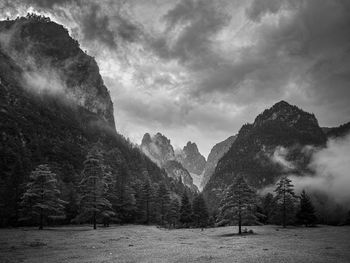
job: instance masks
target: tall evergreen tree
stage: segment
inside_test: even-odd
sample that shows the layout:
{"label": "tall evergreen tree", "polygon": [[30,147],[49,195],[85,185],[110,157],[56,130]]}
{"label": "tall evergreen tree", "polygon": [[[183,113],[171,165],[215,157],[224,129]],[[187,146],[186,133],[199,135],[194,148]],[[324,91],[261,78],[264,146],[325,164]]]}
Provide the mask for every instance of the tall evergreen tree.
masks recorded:
{"label": "tall evergreen tree", "polygon": [[284,228],[286,227],[288,219],[292,218],[293,216],[292,215],[294,211],[294,201],[296,197],[293,189],[293,185],[291,184],[291,180],[285,176],[281,178],[278,182],[276,186],[275,193],[276,191],[276,196],[275,198],[280,209],[279,209],[282,215],[282,224]]}
{"label": "tall evergreen tree", "polygon": [[154,197],[153,194],[153,190],[150,181],[147,179],[146,179],[142,186],[142,199],[144,207],[145,215],[145,223],[148,224],[149,224],[152,214],[151,216],[151,210],[153,202]]}
{"label": "tall evergreen tree", "polygon": [[192,207],[193,213],[193,218],[195,221],[197,227],[202,227],[202,228],[208,224],[209,215],[208,210],[204,199],[201,193],[194,198]]}
{"label": "tall evergreen tree", "polygon": [[170,201],[169,192],[164,183],[161,183],[157,192],[157,195],[159,207],[159,211],[161,223],[161,225],[164,225],[164,219],[165,219],[168,212],[169,208]]}
{"label": "tall evergreen tree", "polygon": [[59,198],[60,194],[57,183],[56,174],[50,171],[50,167],[46,164],[42,164],[37,167],[30,175],[29,181],[26,186],[26,190],[22,196],[21,201],[21,205],[24,216],[21,220],[25,220],[30,218],[38,221],[40,230],[43,229],[44,219],[57,216],[64,216],[64,206],[65,202]]}
{"label": "tall evergreen tree", "polygon": [[238,234],[242,234],[242,224],[243,220],[256,220],[253,209],[256,203],[256,199],[255,190],[251,189],[244,179],[242,175],[238,175],[235,179],[233,183],[227,188],[224,198],[221,202],[220,211],[221,216],[228,217],[232,220],[238,222]]}
{"label": "tall evergreen tree", "polygon": [[175,229],[176,228],[180,215],[180,205],[178,200],[176,199],[174,199],[170,202],[169,211],[167,215],[168,220],[169,224],[169,229],[172,225]]}
{"label": "tall evergreen tree", "polygon": [[82,174],[82,179],[79,185],[79,190],[80,194],[79,201],[79,206],[80,208],[79,213],[75,220],[79,222],[90,220],[93,222],[93,228],[96,229],[97,221],[99,217],[104,218],[108,218],[114,215],[111,204],[107,198],[107,194],[111,183],[111,175],[109,171],[104,167],[102,155],[98,147],[96,145],[91,148],[84,162],[84,168]]}
{"label": "tall evergreen tree", "polygon": [[192,209],[191,204],[189,200],[188,196],[186,192],[184,192],[182,196],[181,202],[180,213],[180,222],[185,226],[189,226],[189,225],[192,221]]}
{"label": "tall evergreen tree", "polygon": [[272,223],[272,220],[274,216],[276,207],[276,201],[272,193],[267,193],[266,195],[262,197],[261,204],[262,212],[265,216],[264,221],[266,223]]}
{"label": "tall evergreen tree", "polygon": [[299,209],[296,216],[297,218],[297,222],[306,226],[314,225],[317,219],[317,218],[315,214],[315,209],[311,201],[310,197],[306,194],[305,190],[303,190],[300,197],[300,204]]}

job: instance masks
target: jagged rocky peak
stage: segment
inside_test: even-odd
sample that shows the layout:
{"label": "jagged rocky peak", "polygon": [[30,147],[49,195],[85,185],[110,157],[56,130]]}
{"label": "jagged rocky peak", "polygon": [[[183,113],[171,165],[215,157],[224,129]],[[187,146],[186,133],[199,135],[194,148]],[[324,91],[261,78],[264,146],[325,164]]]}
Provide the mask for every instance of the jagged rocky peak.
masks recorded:
{"label": "jagged rocky peak", "polygon": [[83,107],[89,111],[95,113],[104,120],[108,122],[115,130],[113,111],[113,105],[108,91],[104,84],[100,74],[98,66],[95,60],[80,49],[79,43],[70,36],[67,29],[45,17],[33,15],[29,15],[26,17],[22,17],[15,20],[0,21],[0,51],[13,60],[16,65],[21,69],[21,79],[20,83],[24,88],[41,93],[46,93],[58,95],[66,100]]}
{"label": "jagged rocky peak", "polygon": [[202,174],[203,171],[205,167],[206,161],[205,157],[201,155],[196,144],[196,143],[190,141],[183,147],[182,151],[177,152],[177,158],[190,173],[193,173],[198,175]]}
{"label": "jagged rocky peak", "polygon": [[147,145],[151,143],[152,141],[151,137],[149,133],[145,133],[142,139],[141,145]]}
{"label": "jagged rocky peak", "polygon": [[269,121],[280,121],[286,123],[290,127],[295,127],[299,125],[303,125],[307,123],[311,128],[318,127],[318,122],[315,116],[302,110],[296,106],[290,104],[283,100],[273,105],[270,109],[265,110],[262,114],[258,115],[255,120],[253,126],[260,126]]}
{"label": "jagged rocky peak", "polygon": [[161,168],[167,161],[171,160],[175,160],[175,156],[173,146],[172,148],[171,142],[167,137],[162,134],[158,132],[158,133],[153,136],[152,136],[148,133],[146,133],[143,137],[141,144],[141,148],[144,153],[153,161],[159,165]]}
{"label": "jagged rocky peak", "polygon": [[168,175],[168,176],[181,181],[192,190],[197,193],[198,189],[193,183],[193,179],[190,174],[188,170],[176,159],[173,147],[170,140],[159,132],[153,136],[148,133],[144,134],[141,144],[141,149],[152,161],[156,163],[159,167],[164,168]]}

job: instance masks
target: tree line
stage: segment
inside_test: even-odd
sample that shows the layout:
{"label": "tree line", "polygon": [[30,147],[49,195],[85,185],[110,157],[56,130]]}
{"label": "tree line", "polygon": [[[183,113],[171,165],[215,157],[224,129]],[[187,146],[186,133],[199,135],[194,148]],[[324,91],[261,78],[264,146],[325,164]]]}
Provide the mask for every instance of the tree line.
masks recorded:
{"label": "tree line", "polygon": [[[222,193],[219,211],[209,214],[205,199],[200,193],[194,195],[184,188],[181,194],[177,194],[166,186],[165,182],[155,183],[149,180],[148,171],[143,171],[145,180],[130,178],[125,162],[117,160],[105,162],[106,157],[97,143],[90,150],[86,156],[76,189],[63,202],[57,177],[48,164],[43,164],[36,167],[31,173],[20,203],[21,220],[27,224],[38,224],[41,230],[46,223],[91,223],[96,230],[98,223],[108,226],[112,223],[122,224],[127,223],[156,224],[169,228],[190,227],[200,227],[230,225],[238,225],[238,234],[242,234],[242,225],[265,224],[296,225],[314,226],[318,221],[315,208],[308,194],[303,190],[299,196],[295,194],[291,180],[283,176],[276,184],[274,192],[259,196],[254,189],[250,187],[242,175],[232,176],[234,180]],[[113,169],[105,163],[118,163],[118,169]]]}
{"label": "tree line", "polygon": [[208,225],[209,214],[203,197],[199,194],[194,197],[184,189],[181,198],[169,189],[164,183],[156,184],[147,179],[143,181],[137,180],[131,183],[128,179],[128,171],[121,161],[117,174],[105,163],[103,154],[98,145],[94,145],[87,154],[79,180],[76,193],[71,195],[66,201],[61,199],[61,193],[57,177],[48,164],[42,164],[36,167],[31,173],[20,203],[21,221],[27,224],[37,224],[41,230],[45,224],[52,223],[67,222],[67,217],[70,218],[70,223],[91,223],[96,230],[98,223],[108,226],[112,223],[129,223],[156,224],[173,228],[182,227],[204,227]]}
{"label": "tree line", "polygon": [[317,219],[315,209],[310,198],[303,189],[299,197],[295,194],[291,180],[285,176],[280,179],[277,183],[274,192],[275,194],[269,193],[259,197],[253,189],[246,182],[242,175],[238,175],[230,186],[225,191],[221,202],[217,218],[218,225],[234,224],[238,225],[238,233],[242,235],[242,225],[269,224],[281,224],[284,228],[288,225],[296,225],[315,226]]}

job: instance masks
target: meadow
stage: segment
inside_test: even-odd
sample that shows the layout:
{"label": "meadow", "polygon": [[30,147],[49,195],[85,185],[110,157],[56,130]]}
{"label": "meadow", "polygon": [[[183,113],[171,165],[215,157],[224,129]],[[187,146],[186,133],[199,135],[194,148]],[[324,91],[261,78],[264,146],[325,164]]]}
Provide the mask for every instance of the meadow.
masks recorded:
{"label": "meadow", "polygon": [[339,227],[321,226],[313,228],[289,228],[285,229],[275,226],[256,226],[247,228],[253,230],[254,234],[239,236],[234,233],[238,230],[234,227],[209,228],[202,231],[198,229],[181,229],[169,230],[153,226],[128,225],[124,226],[115,226],[94,230],[89,226],[73,226],[50,228],[40,231],[34,228],[0,229],[0,263],[27,262],[37,263],[42,262],[72,262],[76,263],[99,262],[217,262],[309,262],[346,263],[350,262],[350,227]]}

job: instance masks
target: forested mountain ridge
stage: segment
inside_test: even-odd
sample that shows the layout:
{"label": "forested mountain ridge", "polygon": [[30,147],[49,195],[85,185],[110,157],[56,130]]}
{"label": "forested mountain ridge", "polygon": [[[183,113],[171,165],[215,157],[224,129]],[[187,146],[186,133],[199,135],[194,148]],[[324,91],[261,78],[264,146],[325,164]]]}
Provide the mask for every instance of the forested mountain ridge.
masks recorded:
{"label": "forested mountain ridge", "polygon": [[308,169],[308,165],[310,156],[304,151],[304,147],[308,145],[317,147],[324,146],[327,140],[326,136],[320,127],[315,116],[285,102],[281,101],[257,116],[254,123],[243,125],[231,147],[223,156],[218,163],[214,172],[204,189],[204,194],[212,209],[217,207],[218,194],[228,185],[229,185],[237,174],[242,174],[249,184],[256,188],[261,188],[275,183],[278,178],[286,172],[285,167],[277,161],[272,160],[275,156],[282,155],[285,160],[293,162],[294,166],[287,171],[295,174],[300,174]]}
{"label": "forested mountain ridge", "polygon": [[[180,182],[171,178],[136,147],[115,131],[112,101],[100,75],[98,67],[94,59],[83,52],[76,41],[71,38],[66,29],[44,17],[29,15],[25,18],[0,22],[0,191],[0,226],[18,225],[21,215],[20,198],[31,173],[38,165],[47,164],[56,175],[63,199],[67,202],[65,223],[69,223],[77,214],[77,198],[84,162],[91,147],[98,147],[103,157],[103,163],[110,171],[113,178],[113,195],[115,196],[113,206],[117,213],[114,219],[120,222],[144,222],[145,218],[143,190],[145,186],[154,194],[162,183],[176,197],[190,190]],[[147,216],[147,220],[156,221],[155,209],[151,209],[151,214]],[[147,200],[151,208],[155,208],[155,201]]]}
{"label": "forested mountain ridge", "polygon": [[322,129],[328,138],[337,137],[342,137],[349,133],[350,129],[350,122],[343,124],[337,127],[327,128],[322,128]]}

